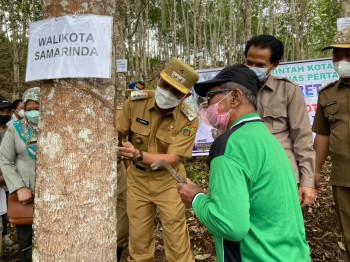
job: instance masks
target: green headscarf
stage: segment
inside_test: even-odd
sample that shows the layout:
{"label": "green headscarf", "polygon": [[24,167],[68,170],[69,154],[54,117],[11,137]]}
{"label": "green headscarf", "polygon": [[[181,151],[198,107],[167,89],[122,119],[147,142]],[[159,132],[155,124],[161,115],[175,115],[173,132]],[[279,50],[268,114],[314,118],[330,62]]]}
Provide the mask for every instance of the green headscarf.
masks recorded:
{"label": "green headscarf", "polygon": [[34,102],[40,103],[40,87],[34,87],[25,91],[22,98],[23,102],[24,103],[25,103],[29,100],[36,101]]}

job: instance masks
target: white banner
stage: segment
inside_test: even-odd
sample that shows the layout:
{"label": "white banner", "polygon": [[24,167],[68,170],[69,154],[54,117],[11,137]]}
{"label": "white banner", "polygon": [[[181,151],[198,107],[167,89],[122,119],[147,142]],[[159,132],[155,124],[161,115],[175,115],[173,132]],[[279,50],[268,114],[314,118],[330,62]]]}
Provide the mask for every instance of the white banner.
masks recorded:
{"label": "white banner", "polygon": [[[318,91],[328,83],[338,80],[339,76],[334,70],[332,60],[331,58],[326,58],[322,59],[318,59],[301,61],[297,61],[281,63],[272,73],[273,75],[285,77],[299,84],[302,93],[304,97],[309,115],[311,125],[312,125],[317,106]],[[210,125],[205,117],[205,113],[199,106],[203,100],[192,90],[192,96],[185,100],[190,104],[200,117],[200,123],[196,137],[193,152],[193,156],[200,155],[207,155],[209,151],[212,142],[215,135],[216,129],[211,126]],[[197,70],[200,76],[199,82],[200,82],[212,79],[222,68]]]}
{"label": "white banner", "polygon": [[64,16],[31,23],[29,29],[29,40],[28,55],[26,75],[26,81],[63,78],[111,78],[111,57],[112,35],[112,26],[113,22],[112,17],[106,16],[86,15],[80,16]]}
{"label": "white banner", "polygon": [[345,28],[350,27],[350,17],[346,17],[348,18],[337,18],[337,30],[340,31],[344,29]]}

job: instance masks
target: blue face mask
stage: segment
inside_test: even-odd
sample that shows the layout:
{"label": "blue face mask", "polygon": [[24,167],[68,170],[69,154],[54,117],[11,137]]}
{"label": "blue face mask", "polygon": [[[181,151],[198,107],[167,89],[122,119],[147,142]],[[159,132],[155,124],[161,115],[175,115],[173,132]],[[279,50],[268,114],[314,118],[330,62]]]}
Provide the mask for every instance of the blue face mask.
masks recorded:
{"label": "blue face mask", "polygon": [[265,80],[268,76],[267,77],[267,72],[269,68],[270,67],[266,68],[252,67],[249,67],[251,70],[255,72],[260,81],[261,81]]}
{"label": "blue face mask", "polygon": [[38,124],[39,120],[39,111],[37,110],[33,110],[25,112],[26,117],[28,120],[30,122],[36,125]]}

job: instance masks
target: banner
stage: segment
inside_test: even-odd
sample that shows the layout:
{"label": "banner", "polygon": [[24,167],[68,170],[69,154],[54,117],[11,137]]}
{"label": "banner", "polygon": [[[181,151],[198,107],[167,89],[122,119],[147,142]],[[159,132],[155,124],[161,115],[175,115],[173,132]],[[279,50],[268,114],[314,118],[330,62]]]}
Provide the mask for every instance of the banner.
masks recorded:
{"label": "banner", "polygon": [[112,35],[112,17],[106,16],[86,15],[80,16],[64,16],[31,23],[29,27],[29,41],[27,65],[26,76],[26,81],[63,78],[111,78],[111,57]]}
{"label": "banner", "polygon": [[[276,76],[283,76],[299,84],[300,90],[304,97],[311,124],[312,125],[316,111],[317,105],[318,91],[328,83],[338,80],[339,76],[334,70],[332,60],[331,58],[325,58],[321,59],[307,60],[281,63],[276,69],[272,71],[272,74]],[[206,118],[204,110],[199,106],[206,100],[197,95],[193,89],[192,96],[186,100],[197,113],[200,119],[200,123],[196,137],[193,152],[193,156],[204,155],[208,155],[211,144],[212,143],[217,132],[218,131],[209,124]],[[215,77],[222,68],[211,69],[197,70],[197,73],[200,75],[199,82],[209,80]]]}

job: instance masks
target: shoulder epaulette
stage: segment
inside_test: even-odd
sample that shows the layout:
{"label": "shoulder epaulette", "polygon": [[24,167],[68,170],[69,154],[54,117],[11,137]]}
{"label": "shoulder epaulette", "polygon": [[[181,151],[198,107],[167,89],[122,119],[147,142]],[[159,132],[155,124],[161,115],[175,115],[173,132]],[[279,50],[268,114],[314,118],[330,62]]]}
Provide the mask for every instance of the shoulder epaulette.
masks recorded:
{"label": "shoulder epaulette", "polygon": [[326,89],[328,89],[330,87],[334,86],[337,82],[339,80],[329,83],[320,89],[318,93],[320,93]]}
{"label": "shoulder epaulette", "polygon": [[286,77],[280,76],[275,76],[275,78],[279,80],[283,80],[290,83],[294,85],[299,85],[295,82],[294,82]]}
{"label": "shoulder epaulette", "polygon": [[145,90],[139,90],[135,91],[131,91],[131,95],[130,96],[132,101],[140,100],[145,99],[149,97],[149,92]]}
{"label": "shoulder epaulette", "polygon": [[186,117],[189,121],[193,121],[197,116],[196,114],[187,104],[183,103],[180,106],[180,110]]}

